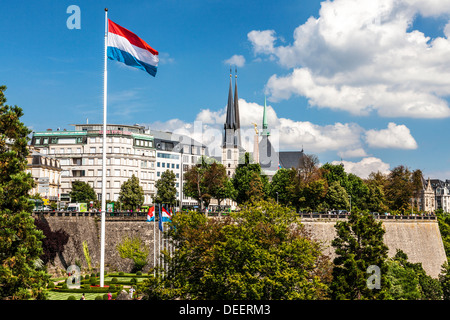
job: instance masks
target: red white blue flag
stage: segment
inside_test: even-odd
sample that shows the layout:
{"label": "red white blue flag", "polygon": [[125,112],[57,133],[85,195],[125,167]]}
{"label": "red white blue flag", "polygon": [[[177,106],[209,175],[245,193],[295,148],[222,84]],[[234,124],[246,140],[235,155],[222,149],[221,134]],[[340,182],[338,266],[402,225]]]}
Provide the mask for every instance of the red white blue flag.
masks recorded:
{"label": "red white blue flag", "polygon": [[108,59],[122,62],[127,65],[141,69],[147,72],[152,76],[156,75],[159,58],[159,53],[135,34],[108,19],[108,32],[107,53]]}
{"label": "red white blue flag", "polygon": [[162,222],[164,222],[171,221],[171,217],[172,218],[170,213],[163,207],[162,210]]}
{"label": "red white blue flag", "polygon": [[147,222],[155,221],[155,207],[153,206],[149,208],[147,216]]}

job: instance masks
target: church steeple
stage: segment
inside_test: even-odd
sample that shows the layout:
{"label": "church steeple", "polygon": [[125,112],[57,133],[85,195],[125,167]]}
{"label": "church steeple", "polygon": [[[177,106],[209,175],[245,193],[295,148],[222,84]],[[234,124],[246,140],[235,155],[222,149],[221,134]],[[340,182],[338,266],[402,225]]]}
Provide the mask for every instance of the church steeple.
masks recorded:
{"label": "church steeple", "polygon": [[240,128],[240,124],[239,107],[238,98],[237,79],[237,68],[235,68],[235,83],[234,102],[234,108],[235,122],[236,126],[235,129],[237,130],[236,135],[236,143],[239,147],[241,145]]}
{"label": "church steeple", "polygon": [[262,134],[261,132],[262,137],[263,136],[269,136],[270,134],[270,132],[268,130],[268,125],[266,109],[266,97],[265,97],[263,113]]}
{"label": "church steeple", "polygon": [[237,74],[236,74],[234,99],[233,100],[232,81],[232,71],[230,67],[230,79],[228,96],[228,100],[226,114],[226,121],[224,125],[225,132],[223,144],[229,147],[240,147],[241,143],[240,130],[239,107],[238,101],[237,84]]}
{"label": "church steeple", "polygon": [[224,127],[225,131],[227,129],[235,129],[235,118],[234,107],[232,89],[232,80],[231,67],[230,70],[230,79],[229,88],[228,99],[226,115],[226,121]]}

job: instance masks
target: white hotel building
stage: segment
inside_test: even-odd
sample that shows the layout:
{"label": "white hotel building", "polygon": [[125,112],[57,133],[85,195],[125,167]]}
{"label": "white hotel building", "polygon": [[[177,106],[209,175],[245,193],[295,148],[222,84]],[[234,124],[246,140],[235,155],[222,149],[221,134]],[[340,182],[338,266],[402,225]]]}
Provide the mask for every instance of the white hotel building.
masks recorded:
{"label": "white hotel building", "polygon": [[[103,124],[76,124],[74,131],[53,131],[49,129],[45,132],[34,132],[32,138],[31,145],[39,149],[41,153],[52,155],[59,160],[62,169],[61,176],[61,191],[60,198],[62,202],[69,202],[72,181],[77,180],[83,181],[92,186],[97,194],[97,198],[101,201],[102,175],[102,156]],[[106,200],[117,201],[122,183],[129,179],[133,174],[140,179],[140,183],[144,191],[144,204],[152,204],[152,196],[155,192],[154,184],[155,180],[155,159],[156,155],[153,138],[144,127],[137,125],[117,125],[109,124],[107,128],[107,145]]]}
{"label": "white hotel building", "polygon": [[[129,179],[134,174],[139,179],[144,191],[144,205],[149,205],[153,203],[153,197],[156,192],[155,183],[166,169],[173,170],[176,176],[177,199],[178,205],[181,197],[183,206],[194,206],[198,204],[196,200],[183,195],[182,188],[183,173],[191,166],[198,163],[200,156],[208,154],[205,146],[187,137],[166,132],[150,130],[138,125],[126,125],[108,124],[107,129],[107,145],[106,200],[117,201],[122,183]],[[70,202],[69,192],[71,191],[73,181],[78,180],[83,181],[92,186],[97,194],[97,199],[101,201],[102,183],[102,156],[103,124],[75,124],[73,131],[60,130],[54,131],[50,129],[44,132],[34,132],[31,141],[31,145],[45,155],[50,155],[59,160],[61,170],[60,199],[62,203]]]}

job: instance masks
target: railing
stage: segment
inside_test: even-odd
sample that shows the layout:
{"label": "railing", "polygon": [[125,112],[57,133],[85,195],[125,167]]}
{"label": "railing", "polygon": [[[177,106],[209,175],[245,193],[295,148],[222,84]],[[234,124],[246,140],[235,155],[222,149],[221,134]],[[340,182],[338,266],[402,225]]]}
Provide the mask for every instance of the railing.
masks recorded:
{"label": "railing", "polygon": [[[378,215],[372,215],[375,219],[386,220],[437,220],[436,215],[382,215],[376,214]],[[349,216],[349,214],[333,214],[313,213],[299,213],[300,217],[304,218],[323,219],[347,219]]]}
{"label": "railing", "polygon": [[[36,211],[32,214],[36,216],[51,217],[101,217],[101,212],[85,212],[63,211]],[[381,215],[377,214],[372,217],[381,220],[422,220],[420,221],[429,220],[437,220],[436,215]],[[300,218],[323,219],[347,219],[349,216],[349,214],[336,214],[314,213],[299,213]],[[124,211],[122,212],[107,212],[105,216],[108,217],[119,217],[136,218],[140,217],[144,218],[148,214],[145,212],[128,212]]]}
{"label": "railing", "polygon": [[[32,214],[36,216],[53,217],[101,217],[101,212],[87,212],[65,211],[34,211]],[[147,213],[145,212],[106,212],[105,216],[110,217],[146,217]]]}

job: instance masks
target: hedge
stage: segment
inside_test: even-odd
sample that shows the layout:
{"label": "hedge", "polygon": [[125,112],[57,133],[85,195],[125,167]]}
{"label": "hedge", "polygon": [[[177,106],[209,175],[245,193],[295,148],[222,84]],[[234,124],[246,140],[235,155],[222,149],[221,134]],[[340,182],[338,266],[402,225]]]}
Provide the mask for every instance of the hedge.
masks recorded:
{"label": "hedge", "polygon": [[115,290],[112,290],[108,287],[100,288],[102,287],[92,287],[89,289],[82,288],[78,289],[51,289],[51,291],[63,293],[107,293],[111,291],[112,292],[118,292],[122,290],[122,288],[118,288],[117,286]]}

